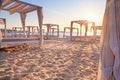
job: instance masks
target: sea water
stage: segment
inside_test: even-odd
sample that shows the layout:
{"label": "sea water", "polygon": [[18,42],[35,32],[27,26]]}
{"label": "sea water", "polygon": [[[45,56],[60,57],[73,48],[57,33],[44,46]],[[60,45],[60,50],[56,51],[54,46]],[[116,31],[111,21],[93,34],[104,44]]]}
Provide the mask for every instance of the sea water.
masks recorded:
{"label": "sea water", "polygon": [[[64,35],[63,37],[64,33],[63,31],[60,31],[59,34],[59,38],[63,38],[70,37],[70,32],[65,32],[65,36]],[[92,32],[87,32],[88,37],[89,36],[93,36],[95,34]],[[97,34],[95,35],[100,36],[101,35],[101,31],[97,31]],[[72,36],[77,36],[77,33],[78,32],[74,32],[73,31]],[[82,32],[81,36],[84,36],[85,34],[85,32]],[[57,32],[54,32],[54,36],[57,36]],[[46,35],[46,32],[44,32],[43,35]],[[52,35],[52,32],[51,34],[49,33],[48,35]],[[79,37],[81,35],[79,34],[78,34]]]}

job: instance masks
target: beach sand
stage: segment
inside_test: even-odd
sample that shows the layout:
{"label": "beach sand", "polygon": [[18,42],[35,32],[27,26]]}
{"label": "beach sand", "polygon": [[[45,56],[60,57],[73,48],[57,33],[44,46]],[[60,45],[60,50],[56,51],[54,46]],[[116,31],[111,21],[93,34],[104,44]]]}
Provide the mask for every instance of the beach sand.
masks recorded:
{"label": "beach sand", "polygon": [[1,50],[0,53],[0,80],[96,80],[98,67],[99,53],[99,42],[86,42],[71,42],[67,40],[45,40],[45,44],[43,44],[41,48],[36,44],[36,46],[34,43],[34,46],[30,45],[30,46],[21,46],[14,48],[15,47],[7,49],[6,50],[6,51]]}

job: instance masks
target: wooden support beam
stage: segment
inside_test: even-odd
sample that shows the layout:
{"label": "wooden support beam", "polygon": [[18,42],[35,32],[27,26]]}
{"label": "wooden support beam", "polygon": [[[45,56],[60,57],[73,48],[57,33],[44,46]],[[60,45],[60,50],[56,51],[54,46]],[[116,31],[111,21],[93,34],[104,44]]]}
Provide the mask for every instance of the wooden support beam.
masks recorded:
{"label": "wooden support beam", "polygon": [[59,25],[57,25],[57,35],[59,38]]}
{"label": "wooden support beam", "polygon": [[87,36],[88,28],[88,23],[87,23],[83,26],[85,26],[85,38]]}
{"label": "wooden support beam", "polygon": [[46,33],[47,36],[47,40],[49,36],[50,33],[51,35],[50,28],[51,28],[50,24],[48,24],[46,25],[47,29],[47,35]]}
{"label": "wooden support beam", "polygon": [[24,13],[28,13],[36,10],[38,8],[36,7],[30,7],[23,10]]}
{"label": "wooden support beam", "polygon": [[76,31],[77,29],[77,37],[79,34],[79,29],[77,27]]}
{"label": "wooden support beam", "polygon": [[80,36],[82,36],[82,24],[80,24]]}
{"label": "wooden support beam", "polygon": [[1,49],[2,37],[2,33],[0,29],[0,47]]}
{"label": "wooden support beam", "polygon": [[71,25],[70,32],[70,39],[72,42],[72,36],[73,28],[72,30],[73,26],[73,21],[71,21]]}
{"label": "wooden support beam", "polygon": [[63,37],[64,39],[65,36],[66,28],[64,28]]}
{"label": "wooden support beam", "polygon": [[4,19],[5,27],[4,26],[5,32],[4,33],[4,37],[6,37],[6,32],[7,34],[6,27],[6,19]]}
{"label": "wooden support beam", "polygon": [[25,29],[25,25],[26,13],[20,13],[21,21],[22,27],[24,32],[24,36],[27,37],[26,34]]}
{"label": "wooden support beam", "polygon": [[42,44],[43,42],[44,44],[43,39],[42,30],[43,18],[42,8],[38,7],[37,10],[38,19],[39,25],[39,32],[40,36],[39,34],[40,40],[40,47]]}

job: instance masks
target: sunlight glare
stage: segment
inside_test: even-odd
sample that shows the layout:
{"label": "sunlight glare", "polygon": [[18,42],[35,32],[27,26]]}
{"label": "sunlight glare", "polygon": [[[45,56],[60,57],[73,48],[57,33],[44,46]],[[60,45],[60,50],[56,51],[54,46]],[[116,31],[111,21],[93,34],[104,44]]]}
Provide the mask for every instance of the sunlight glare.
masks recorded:
{"label": "sunlight glare", "polygon": [[88,13],[87,15],[86,13],[84,18],[87,20],[94,21],[96,23],[98,20],[98,16],[96,14],[92,13]]}

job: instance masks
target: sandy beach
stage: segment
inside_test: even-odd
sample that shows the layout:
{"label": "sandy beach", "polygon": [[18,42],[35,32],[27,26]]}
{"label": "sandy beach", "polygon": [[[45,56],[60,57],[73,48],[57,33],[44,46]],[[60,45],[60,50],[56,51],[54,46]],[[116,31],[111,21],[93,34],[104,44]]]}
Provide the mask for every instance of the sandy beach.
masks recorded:
{"label": "sandy beach", "polygon": [[47,40],[46,39],[45,44],[43,44],[41,48],[36,44],[37,45],[31,46],[26,46],[23,48],[19,46],[19,47],[8,49],[5,51],[1,50],[0,53],[0,80],[96,80],[98,67],[99,53],[99,42],[86,42],[71,42],[67,40]]}

